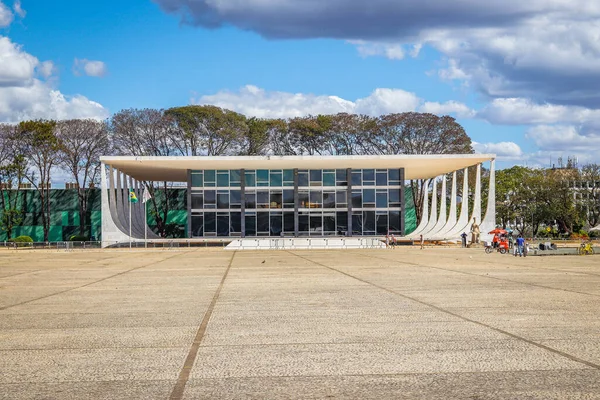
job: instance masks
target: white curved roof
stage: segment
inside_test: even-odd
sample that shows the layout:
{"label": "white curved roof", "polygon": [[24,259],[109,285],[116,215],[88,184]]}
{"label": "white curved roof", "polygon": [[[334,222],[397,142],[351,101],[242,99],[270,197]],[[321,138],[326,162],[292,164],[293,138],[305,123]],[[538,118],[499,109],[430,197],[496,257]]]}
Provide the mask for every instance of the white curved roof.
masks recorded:
{"label": "white curved roof", "polygon": [[372,156],[368,155],[352,156],[198,156],[161,157],[157,156],[142,157],[130,156],[109,156],[101,157],[101,162],[114,167],[138,180],[183,182],[187,181],[187,170],[214,169],[302,169],[383,168],[405,168],[405,179],[421,179],[430,178],[495,159],[495,154],[441,154],[439,155],[386,155]]}

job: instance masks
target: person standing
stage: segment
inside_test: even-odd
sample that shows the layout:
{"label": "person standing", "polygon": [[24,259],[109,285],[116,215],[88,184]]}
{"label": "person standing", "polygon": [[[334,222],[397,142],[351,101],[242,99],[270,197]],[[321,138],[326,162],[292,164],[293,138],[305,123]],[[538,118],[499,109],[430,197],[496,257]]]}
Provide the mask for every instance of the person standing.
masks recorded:
{"label": "person standing", "polygon": [[420,249],[423,249],[424,247],[424,238],[422,234],[420,236]]}
{"label": "person standing", "polygon": [[464,231],[460,236],[461,236],[462,242],[462,247],[465,248],[467,247],[467,235]]}
{"label": "person standing", "polygon": [[[523,255],[524,248],[525,242],[524,237],[523,239],[522,235],[519,235],[516,242],[517,246],[517,250],[520,257],[524,256]],[[516,252],[515,255],[516,257]]]}
{"label": "person standing", "polygon": [[393,233],[391,235],[391,243],[392,249],[396,249],[395,248],[397,244],[397,240]]}

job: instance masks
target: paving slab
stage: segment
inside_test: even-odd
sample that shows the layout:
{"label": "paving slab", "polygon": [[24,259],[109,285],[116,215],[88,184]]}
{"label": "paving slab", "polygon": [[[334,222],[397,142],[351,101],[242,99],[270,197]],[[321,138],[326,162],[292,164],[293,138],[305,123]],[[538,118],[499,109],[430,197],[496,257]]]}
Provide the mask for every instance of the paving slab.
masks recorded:
{"label": "paving slab", "polygon": [[0,251],[0,399],[386,399],[449,399],[600,399],[600,257],[565,256],[516,258],[474,249],[405,247],[393,250],[225,251],[221,249],[53,251],[49,250]]}

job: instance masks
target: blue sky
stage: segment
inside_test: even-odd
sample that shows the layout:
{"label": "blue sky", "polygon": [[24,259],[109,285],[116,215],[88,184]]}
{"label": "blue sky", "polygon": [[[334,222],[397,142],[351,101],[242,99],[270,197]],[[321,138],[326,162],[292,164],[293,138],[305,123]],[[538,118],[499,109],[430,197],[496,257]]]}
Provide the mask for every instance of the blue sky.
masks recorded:
{"label": "blue sky", "polygon": [[484,7],[477,0],[467,0],[450,9],[446,1],[432,0],[426,10],[415,0],[401,2],[345,0],[318,1],[314,0],[141,0],[90,2],[23,0],[19,3],[0,1],[0,121],[13,122],[29,118],[103,118],[123,108],[164,108],[188,104],[214,104],[250,115],[280,117],[346,111],[374,114],[409,111],[426,111],[455,116],[475,142],[476,151],[498,153],[501,168],[514,164],[545,165],[559,157],[578,156],[581,162],[597,162],[600,146],[598,101],[600,80],[600,47],[592,34],[600,19],[600,7],[578,0],[556,0],[550,9],[543,1],[489,0]]}

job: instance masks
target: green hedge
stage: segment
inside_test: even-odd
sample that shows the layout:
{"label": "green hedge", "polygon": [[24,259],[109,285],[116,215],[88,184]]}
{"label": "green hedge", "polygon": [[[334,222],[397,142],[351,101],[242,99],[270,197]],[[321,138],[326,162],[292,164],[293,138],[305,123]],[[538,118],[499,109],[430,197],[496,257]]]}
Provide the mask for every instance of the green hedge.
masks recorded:
{"label": "green hedge", "polygon": [[33,243],[33,239],[31,237],[27,236],[19,236],[14,238],[10,238],[8,241],[16,244],[16,247],[26,247],[28,243]]}

